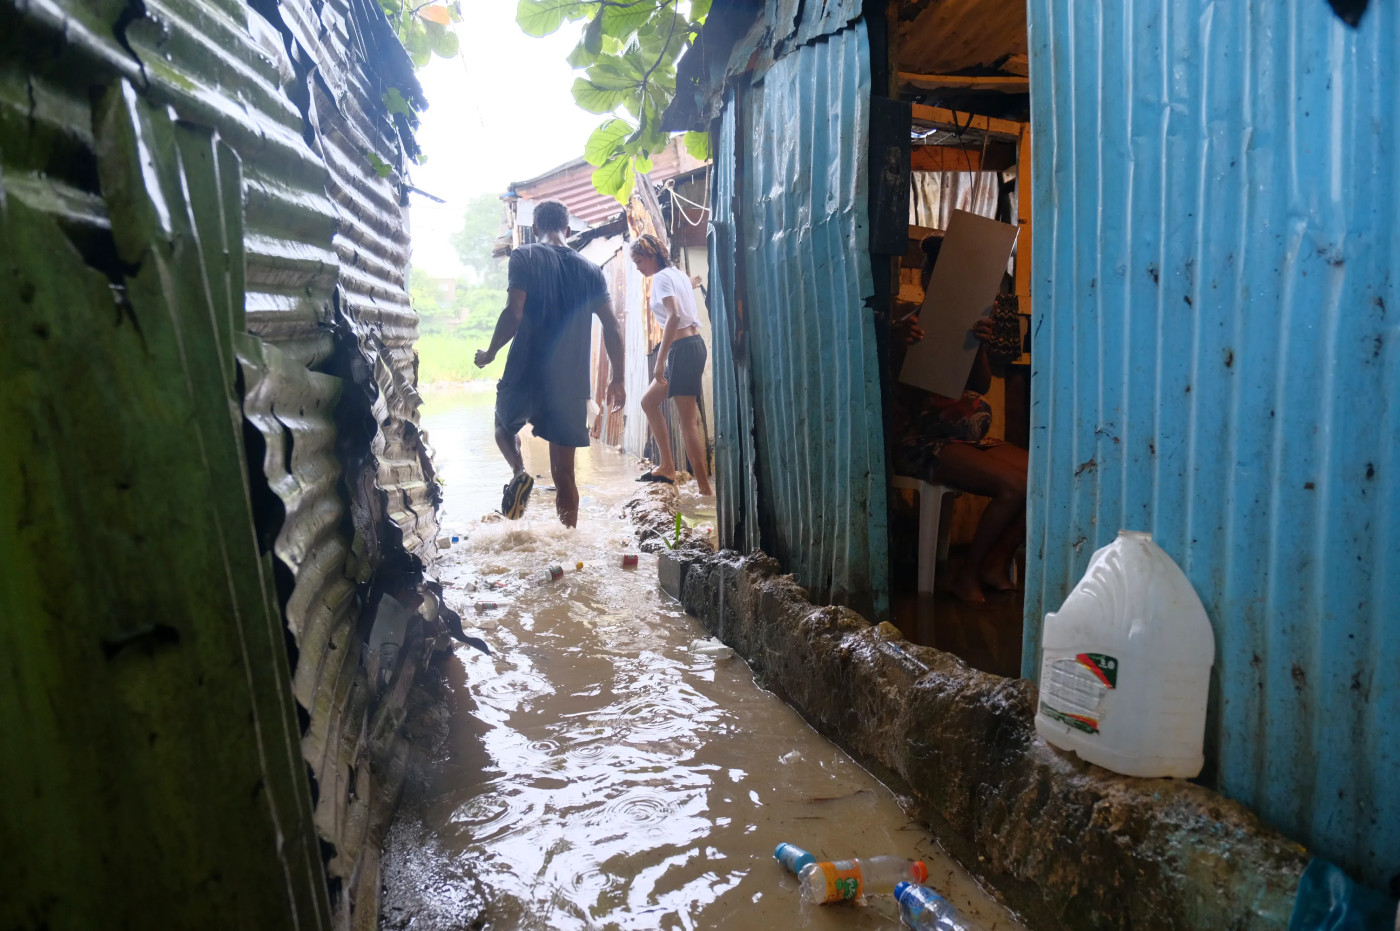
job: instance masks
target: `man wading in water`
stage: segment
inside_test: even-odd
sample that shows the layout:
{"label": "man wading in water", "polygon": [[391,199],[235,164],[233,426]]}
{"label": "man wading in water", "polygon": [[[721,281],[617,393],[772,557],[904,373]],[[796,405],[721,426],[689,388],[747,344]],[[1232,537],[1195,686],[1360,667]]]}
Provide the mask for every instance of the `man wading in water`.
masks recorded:
{"label": "man wading in water", "polygon": [[605,397],[612,410],[620,410],[626,398],[623,383],[624,363],[621,336],[601,270],[567,246],[568,210],[562,203],[550,201],[535,206],[533,226],[538,241],[513,250],[508,263],[508,301],[498,320],[489,349],[477,351],[474,362],[481,368],[493,361],[502,346],[514,338],[498,388],[495,415],[497,444],[514,474],[504,490],[501,512],[513,520],[522,515],[534,483],[524,467],[518,433],[528,420],[535,435],[549,442],[551,471],[556,490],[556,510],[563,525],[576,526],[579,497],[574,474],[575,449],[590,446],[586,406],[590,393],[591,316],[598,316],[612,373]]}

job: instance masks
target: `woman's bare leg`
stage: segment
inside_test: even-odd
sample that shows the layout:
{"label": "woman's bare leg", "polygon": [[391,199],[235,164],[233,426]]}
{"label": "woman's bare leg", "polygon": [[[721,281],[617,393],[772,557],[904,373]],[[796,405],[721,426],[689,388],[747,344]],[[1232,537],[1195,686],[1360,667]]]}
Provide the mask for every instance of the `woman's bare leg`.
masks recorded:
{"label": "woman's bare leg", "polygon": [[707,453],[705,441],[700,430],[697,398],[693,396],[676,396],[674,400],[683,436],[683,443],[701,495],[709,496],[713,494],[707,470]]}
{"label": "woman's bare leg", "polygon": [[661,380],[653,380],[644,393],[640,403],[658,447],[659,464],[651,471],[655,474],[674,480],[676,476],[676,468],[671,448],[670,439],[664,416],[664,409],[668,384]]}
{"label": "woman's bare leg", "polygon": [[975,603],[984,602],[983,581],[983,565],[994,545],[1018,518],[1024,520],[1026,476],[1024,468],[1017,469],[1016,464],[1003,456],[989,456],[989,451],[964,444],[952,443],[943,448],[932,476],[934,480],[969,492],[990,497],[992,501],[985,510],[976,530],[967,562],[952,583],[953,593],[962,600]]}
{"label": "woman's bare leg", "polygon": [[[1015,552],[1025,540],[1026,523],[1024,506],[1016,520],[1012,521],[993,545],[984,560],[980,572],[980,578],[984,587],[999,591],[1011,591],[1021,587],[1012,581],[1009,568]],[[989,447],[983,454],[1004,464],[1024,475],[1028,475],[1028,451],[1010,443]]]}

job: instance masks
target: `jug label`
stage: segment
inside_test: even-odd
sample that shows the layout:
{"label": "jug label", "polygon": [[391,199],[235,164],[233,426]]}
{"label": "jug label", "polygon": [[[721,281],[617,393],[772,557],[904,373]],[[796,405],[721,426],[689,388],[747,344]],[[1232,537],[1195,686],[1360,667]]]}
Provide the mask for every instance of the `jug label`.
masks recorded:
{"label": "jug label", "polygon": [[1104,654],[1080,653],[1073,657],[1064,657],[1047,662],[1041,682],[1041,709],[1046,715],[1071,727],[1092,734],[1098,733],[1101,719],[1100,705],[1108,691],[1116,688],[1118,665],[1116,658]]}

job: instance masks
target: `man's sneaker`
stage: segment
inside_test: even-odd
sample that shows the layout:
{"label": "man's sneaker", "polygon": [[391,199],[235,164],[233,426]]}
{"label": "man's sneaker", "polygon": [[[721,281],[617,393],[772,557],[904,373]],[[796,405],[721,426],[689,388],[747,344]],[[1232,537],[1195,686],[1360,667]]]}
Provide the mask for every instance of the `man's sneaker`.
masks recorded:
{"label": "man's sneaker", "polygon": [[502,514],[509,519],[517,519],[523,514],[535,481],[528,473],[522,472],[514,477],[504,488],[501,510]]}

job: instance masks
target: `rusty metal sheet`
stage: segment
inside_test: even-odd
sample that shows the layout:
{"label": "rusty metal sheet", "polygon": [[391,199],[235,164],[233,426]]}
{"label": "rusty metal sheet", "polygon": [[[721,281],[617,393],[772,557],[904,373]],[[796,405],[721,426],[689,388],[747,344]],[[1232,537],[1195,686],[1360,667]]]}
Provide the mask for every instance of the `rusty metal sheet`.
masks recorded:
{"label": "rusty metal sheet", "polygon": [[1011,56],[1025,56],[1027,52],[1027,6],[1024,0],[913,0],[899,6],[899,71],[923,74],[988,73]]}

